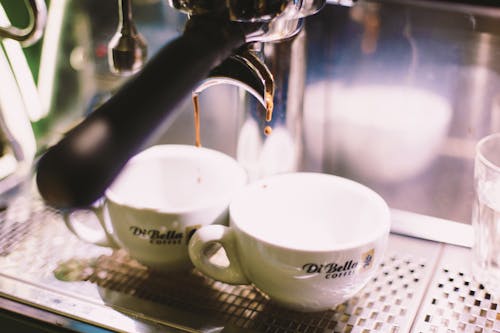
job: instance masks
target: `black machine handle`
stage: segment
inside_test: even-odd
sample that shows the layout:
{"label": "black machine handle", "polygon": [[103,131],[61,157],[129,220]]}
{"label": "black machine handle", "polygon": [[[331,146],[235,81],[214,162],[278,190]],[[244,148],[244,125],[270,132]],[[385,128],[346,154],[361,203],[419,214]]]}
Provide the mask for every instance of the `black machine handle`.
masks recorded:
{"label": "black machine handle", "polygon": [[200,18],[199,20],[190,20],[183,35],[164,46],[146,65],[143,70],[128,82],[111,98],[65,135],[61,141],[47,151],[38,162],[36,179],[39,191],[46,203],[57,208],[66,209],[88,206],[100,198],[119,173],[129,159],[141,149],[154,135],[161,128],[173,118],[174,111],[183,98],[190,94],[197,83],[207,77],[210,71],[233,53],[233,51],[245,43],[245,33],[240,24],[227,21]]}

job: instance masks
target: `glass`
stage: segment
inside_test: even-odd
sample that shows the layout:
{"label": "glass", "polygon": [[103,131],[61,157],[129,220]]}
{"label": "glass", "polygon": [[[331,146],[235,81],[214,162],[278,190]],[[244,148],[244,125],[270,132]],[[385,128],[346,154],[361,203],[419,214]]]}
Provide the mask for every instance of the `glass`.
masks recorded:
{"label": "glass", "polygon": [[487,291],[500,298],[500,133],[495,133],[480,140],[476,147],[476,152],[474,174],[475,196],[472,212],[472,224],[474,228],[475,236],[475,241],[473,247],[473,272],[475,279],[484,285]]}

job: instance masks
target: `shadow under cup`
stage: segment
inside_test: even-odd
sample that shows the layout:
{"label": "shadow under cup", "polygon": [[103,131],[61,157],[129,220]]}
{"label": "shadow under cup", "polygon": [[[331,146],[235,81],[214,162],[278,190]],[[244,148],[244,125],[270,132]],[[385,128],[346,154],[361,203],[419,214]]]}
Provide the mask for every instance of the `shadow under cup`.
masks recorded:
{"label": "shadow under cup", "polygon": [[146,265],[157,270],[168,271],[186,269],[192,267],[187,251],[187,244],[192,234],[202,226],[210,224],[227,224],[229,203],[235,192],[246,183],[246,174],[242,167],[232,158],[217,151],[185,145],[160,145],[149,148],[131,159],[117,179],[106,192],[105,199],[100,206],[92,208],[102,227],[101,240],[89,239],[81,230],[81,225],[67,217],[67,224],[70,230],[83,239],[100,245],[123,248],[134,258]]}
{"label": "shadow under cup", "polygon": [[[291,173],[267,178],[249,185],[237,194],[230,205],[230,227],[218,226],[203,227],[195,233],[189,244],[190,256],[196,267],[209,276],[228,283],[251,283],[279,304],[300,311],[317,311],[329,309],[353,296],[367,283],[377,269],[385,251],[390,227],[390,215],[388,206],[380,196],[370,189],[356,182],[331,175],[315,173]],[[221,243],[227,254],[230,263],[228,267],[215,267],[203,255],[204,246],[215,242]]]}

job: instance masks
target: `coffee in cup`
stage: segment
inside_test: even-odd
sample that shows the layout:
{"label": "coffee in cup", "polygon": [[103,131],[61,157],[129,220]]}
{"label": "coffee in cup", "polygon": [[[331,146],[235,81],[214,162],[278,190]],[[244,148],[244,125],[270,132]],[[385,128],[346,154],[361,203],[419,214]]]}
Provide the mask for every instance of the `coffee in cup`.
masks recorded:
{"label": "coffee in cup", "polygon": [[[301,311],[317,311],[329,309],[353,296],[368,282],[377,269],[385,251],[390,227],[390,213],[386,202],[374,191],[356,182],[331,175],[316,173],[288,173],[269,177],[247,185],[232,200],[229,208],[230,226],[214,225],[201,227],[192,237],[189,244],[189,255],[194,265],[203,273],[217,280],[232,284],[252,284],[280,305]],[[205,251],[217,243],[221,244],[227,255],[228,265],[215,264]]]}
{"label": "coffee in cup", "polygon": [[[155,269],[166,271],[185,269],[192,267],[187,251],[187,244],[192,234],[200,227],[211,224],[227,224],[228,218],[227,211],[228,205],[235,192],[245,184],[247,179],[246,172],[233,158],[218,151],[186,145],[158,145],[141,152],[129,161],[122,172],[105,193],[105,198],[93,207],[86,210],[78,210],[64,215],[67,227],[76,235],[83,240],[99,245],[126,249],[131,256],[140,262]],[[91,228],[78,216],[96,215],[100,228]]]}

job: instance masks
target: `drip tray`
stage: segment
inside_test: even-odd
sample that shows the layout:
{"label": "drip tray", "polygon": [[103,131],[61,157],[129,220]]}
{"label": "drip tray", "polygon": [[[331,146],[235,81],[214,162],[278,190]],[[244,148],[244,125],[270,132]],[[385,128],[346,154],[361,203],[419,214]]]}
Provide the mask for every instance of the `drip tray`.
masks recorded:
{"label": "drip tray", "polygon": [[38,309],[46,314],[39,319],[74,329],[83,324],[89,324],[113,331],[126,332],[284,332],[426,332],[500,332],[500,307],[484,287],[473,280],[470,273],[470,249],[391,233],[388,250],[377,274],[368,285],[353,298],[329,311],[305,314],[280,308],[251,286],[232,286],[209,279],[195,271],[173,274],[154,272],[129,257],[124,251],[98,247],[81,242],[67,230],[60,215],[30,197],[19,197],[0,216],[0,296],[0,306],[27,314],[26,309]]}

